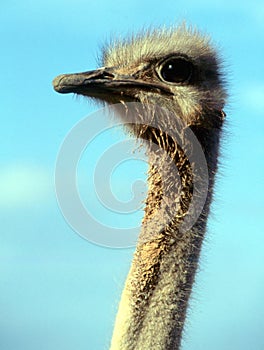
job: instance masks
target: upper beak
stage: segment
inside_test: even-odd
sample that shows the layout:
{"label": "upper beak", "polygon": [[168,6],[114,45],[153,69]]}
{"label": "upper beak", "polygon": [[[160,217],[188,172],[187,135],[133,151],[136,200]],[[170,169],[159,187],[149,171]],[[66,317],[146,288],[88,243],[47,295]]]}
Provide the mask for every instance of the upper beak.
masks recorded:
{"label": "upper beak", "polygon": [[114,75],[109,72],[106,69],[102,68],[97,70],[80,73],[70,74],[65,74],[57,76],[53,81],[53,86],[55,90],[60,93],[82,93],[86,92],[89,96],[89,90],[91,94],[95,90],[101,90],[110,85],[114,78]]}
{"label": "upper beak", "polygon": [[132,75],[117,74],[113,68],[99,68],[97,70],[73,74],[66,74],[60,75],[53,80],[53,86],[55,90],[60,93],[75,93],[93,97],[99,97],[105,94],[115,94],[125,95],[129,97],[135,97],[136,92],[140,90],[147,90],[160,92],[161,90],[167,94],[171,94],[170,90],[161,84],[151,82],[147,82]]}

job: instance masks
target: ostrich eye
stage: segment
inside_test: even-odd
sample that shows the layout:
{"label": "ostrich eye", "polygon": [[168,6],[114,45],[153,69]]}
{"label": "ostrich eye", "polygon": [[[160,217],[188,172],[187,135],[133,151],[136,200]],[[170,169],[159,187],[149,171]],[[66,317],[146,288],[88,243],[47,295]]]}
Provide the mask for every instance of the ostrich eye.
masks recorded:
{"label": "ostrich eye", "polygon": [[171,58],[162,63],[160,68],[159,73],[162,79],[163,80],[167,82],[176,83],[181,83],[188,82],[190,79],[192,75],[193,71],[193,66],[191,62],[182,57],[174,57],[176,58]]}

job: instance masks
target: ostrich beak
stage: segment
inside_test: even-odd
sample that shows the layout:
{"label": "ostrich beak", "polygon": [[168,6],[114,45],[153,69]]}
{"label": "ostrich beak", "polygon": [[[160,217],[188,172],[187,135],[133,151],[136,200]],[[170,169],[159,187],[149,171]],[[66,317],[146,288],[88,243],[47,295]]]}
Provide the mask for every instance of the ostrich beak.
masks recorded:
{"label": "ostrich beak", "polygon": [[113,95],[126,96],[131,98],[135,98],[136,93],[143,90],[154,91],[160,93],[162,92],[171,95],[172,93],[167,87],[158,82],[154,83],[152,82],[148,82],[130,75],[118,74],[114,68],[107,68],[103,67],[93,71],[73,74],[65,74],[57,76],[53,81],[54,90],[60,93],[75,93],[87,96],[105,99],[106,95]]}

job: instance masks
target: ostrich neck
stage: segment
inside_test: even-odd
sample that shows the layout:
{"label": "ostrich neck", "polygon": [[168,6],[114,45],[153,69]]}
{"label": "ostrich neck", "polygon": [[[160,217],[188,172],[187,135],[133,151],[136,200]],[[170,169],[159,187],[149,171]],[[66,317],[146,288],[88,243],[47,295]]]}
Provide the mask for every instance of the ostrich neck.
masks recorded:
{"label": "ostrich neck", "polygon": [[[209,189],[203,210],[195,224],[186,232],[179,232],[181,216],[175,212],[173,219],[161,230],[157,220],[162,218],[155,214],[159,210],[157,203],[162,199],[162,183],[159,172],[154,167],[150,167],[149,184],[149,192],[146,202],[145,215],[139,241],[121,299],[117,316],[110,350],[179,350],[186,312],[206,226],[206,222],[209,211],[215,174],[217,167],[218,148],[221,129],[205,130],[197,127],[194,131],[203,149],[208,166],[209,176]],[[192,181],[191,174],[182,166],[183,160],[176,155],[174,162],[179,170],[180,180],[184,183],[179,194],[174,186],[178,186],[175,174],[167,174],[168,185],[175,193],[183,213],[187,210],[192,190]]]}

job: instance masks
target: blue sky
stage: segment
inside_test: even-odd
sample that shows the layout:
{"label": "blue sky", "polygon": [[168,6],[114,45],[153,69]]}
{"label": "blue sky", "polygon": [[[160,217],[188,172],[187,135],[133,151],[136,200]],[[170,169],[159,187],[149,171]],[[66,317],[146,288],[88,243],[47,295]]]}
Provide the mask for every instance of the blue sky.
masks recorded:
{"label": "blue sky", "polygon": [[[264,100],[263,59],[264,5],[262,1],[243,2],[237,1],[163,1],[137,1],[129,2],[100,0],[93,2],[83,1],[18,1],[1,2],[0,22],[1,48],[0,61],[1,79],[0,90],[1,102],[0,205],[1,211],[0,262],[0,346],[2,350],[108,349],[115,315],[122,287],[134,249],[113,249],[96,246],[83,239],[70,228],[64,219],[57,204],[54,186],[54,168],[59,148],[65,136],[78,121],[97,109],[96,105],[81,99],[55,94],[50,83],[57,74],[95,69],[97,65],[97,55],[103,42],[111,36],[123,35],[149,25],[170,25],[183,19],[210,34],[221,49],[228,76],[230,96],[227,112],[226,134],[223,145],[221,166],[212,213],[192,300],[182,350],[212,349],[259,350],[264,348],[263,324],[264,314],[264,285],[263,164]],[[125,169],[115,181],[124,189],[132,178],[122,179]],[[135,166],[131,175],[142,177],[143,167]]]}

